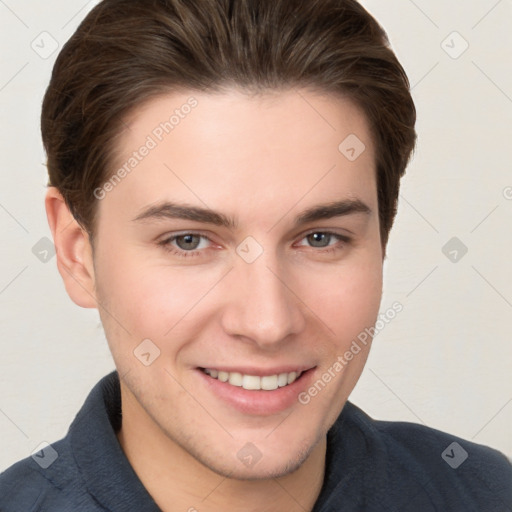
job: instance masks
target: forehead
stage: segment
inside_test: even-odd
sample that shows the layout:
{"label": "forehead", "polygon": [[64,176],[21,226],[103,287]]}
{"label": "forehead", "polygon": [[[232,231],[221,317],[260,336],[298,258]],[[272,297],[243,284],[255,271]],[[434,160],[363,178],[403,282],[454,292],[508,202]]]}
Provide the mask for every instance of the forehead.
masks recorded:
{"label": "forehead", "polygon": [[222,207],[241,210],[270,208],[270,204],[281,204],[281,209],[289,208],[301,201],[303,207],[315,200],[332,201],[345,197],[363,197],[368,204],[376,197],[374,145],[366,118],[360,109],[347,98],[304,90],[288,90],[250,96],[240,91],[231,91],[212,94],[189,91],[169,94],[152,99],[133,111],[125,120],[124,129],[117,143],[113,172],[124,168],[123,176],[108,195],[107,203],[135,211],[152,202],[178,200],[222,210]]}
{"label": "forehead", "polygon": [[151,135],[158,143],[171,143],[170,133],[175,138],[182,136],[192,143],[194,138],[199,144],[202,138],[224,142],[251,134],[251,139],[244,139],[244,148],[248,148],[253,140],[257,144],[264,142],[266,146],[281,146],[286,140],[291,141],[307,138],[313,143],[353,133],[365,139],[367,147],[373,145],[367,136],[369,129],[365,114],[352,100],[341,94],[334,95],[305,89],[273,90],[253,95],[235,88],[221,93],[209,93],[194,91],[183,91],[161,95],[143,102],[126,116],[123,123],[119,150],[131,150],[145,136]]}

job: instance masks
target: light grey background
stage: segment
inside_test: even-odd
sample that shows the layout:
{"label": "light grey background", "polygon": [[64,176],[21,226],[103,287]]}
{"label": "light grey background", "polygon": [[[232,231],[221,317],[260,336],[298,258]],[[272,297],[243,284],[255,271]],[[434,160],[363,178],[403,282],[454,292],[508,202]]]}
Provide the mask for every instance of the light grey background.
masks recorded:
{"label": "light grey background", "polygon": [[[402,185],[399,212],[389,243],[382,312],[398,300],[405,308],[375,339],[367,366],[350,399],[375,418],[419,422],[492,447],[512,456],[512,354],[510,322],[512,315],[512,274],[510,258],[512,251],[512,68],[512,0],[473,0],[464,2],[437,0],[364,0],[364,4],[383,25],[410,78],[418,111],[419,146]],[[61,0],[50,2],[27,0],[0,0],[1,76],[0,80],[1,146],[0,228],[2,233],[0,283],[1,370],[0,375],[0,470],[28,455],[43,441],[52,442],[62,437],[92,386],[114,367],[96,311],[78,308],[67,296],[51,252],[45,253],[44,237],[51,238],[43,203],[47,177],[39,130],[40,105],[56,54],[52,45],[61,47],[96,1]],[[455,236],[459,241],[443,251],[444,245]],[[461,242],[468,248],[462,257]]]}

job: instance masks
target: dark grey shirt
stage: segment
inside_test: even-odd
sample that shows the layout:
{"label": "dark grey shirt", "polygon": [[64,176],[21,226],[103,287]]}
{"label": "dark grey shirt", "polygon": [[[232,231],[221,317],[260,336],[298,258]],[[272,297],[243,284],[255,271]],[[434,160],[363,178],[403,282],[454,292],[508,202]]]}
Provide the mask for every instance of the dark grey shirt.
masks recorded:
{"label": "dark grey shirt", "polygon": [[[389,511],[440,512],[512,512],[512,465],[500,452],[414,423],[376,421],[348,401],[327,436],[326,470],[323,486],[313,512]],[[121,424],[121,405],[118,372],[113,372],[101,380],[93,389],[71,425],[65,438],[12,466],[0,475],[0,512],[128,512],[158,512],[159,509],[134,472],[123,452],[115,434]],[[191,503],[200,512],[201,503]]]}

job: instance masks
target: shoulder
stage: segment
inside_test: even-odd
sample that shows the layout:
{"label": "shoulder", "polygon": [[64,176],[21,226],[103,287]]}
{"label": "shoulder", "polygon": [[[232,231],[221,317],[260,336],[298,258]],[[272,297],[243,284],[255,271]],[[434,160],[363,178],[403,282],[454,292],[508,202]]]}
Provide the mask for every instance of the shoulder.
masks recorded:
{"label": "shoulder", "polygon": [[[415,423],[382,421],[375,420],[373,424],[376,430],[384,441],[395,450],[402,460],[407,460],[425,468],[432,467],[445,469],[450,476],[458,475],[458,478],[480,478],[485,479],[485,475],[493,474],[493,482],[497,483],[496,477],[511,489],[512,483],[512,465],[505,455],[494,449],[430,427]],[[488,485],[494,485],[490,480]]]}
{"label": "shoulder", "polygon": [[98,510],[94,504],[90,502],[86,490],[83,485],[78,469],[68,448],[67,440],[63,439],[44,448],[39,452],[14,464],[0,474],[0,511],[5,512],[41,512],[50,510],[54,512],[61,512],[70,511],[70,505],[75,512],[79,512],[83,510],[92,511]]}
{"label": "shoulder", "polygon": [[420,483],[429,495],[432,502],[441,504],[467,504],[467,510],[501,510],[512,505],[512,464],[503,453],[489,447],[475,443],[439,430],[415,423],[374,420],[354,405],[349,404],[350,414],[364,431],[364,435],[374,439],[382,447],[385,454],[387,470],[397,475],[399,480],[412,479]]}

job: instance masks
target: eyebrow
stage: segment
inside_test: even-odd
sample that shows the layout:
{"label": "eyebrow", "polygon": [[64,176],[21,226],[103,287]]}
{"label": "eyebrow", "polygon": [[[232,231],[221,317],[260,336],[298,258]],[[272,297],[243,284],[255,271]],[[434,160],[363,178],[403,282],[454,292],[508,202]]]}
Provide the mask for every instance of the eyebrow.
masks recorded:
{"label": "eyebrow", "polygon": [[[202,223],[210,224],[234,230],[238,227],[237,221],[233,218],[227,216],[220,212],[205,208],[165,201],[156,205],[151,206],[145,209],[135,217],[132,221],[136,222],[152,220],[167,219],[181,219],[194,221]],[[317,205],[309,208],[300,213],[294,220],[294,229],[302,225],[321,220],[361,213],[365,215],[371,215],[372,211],[370,207],[362,201],[358,199],[349,199]]]}

